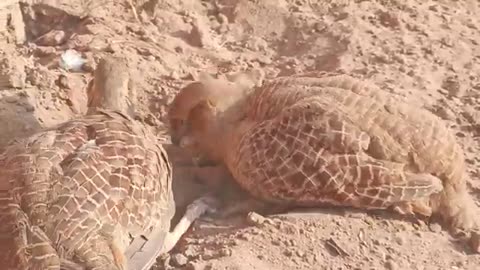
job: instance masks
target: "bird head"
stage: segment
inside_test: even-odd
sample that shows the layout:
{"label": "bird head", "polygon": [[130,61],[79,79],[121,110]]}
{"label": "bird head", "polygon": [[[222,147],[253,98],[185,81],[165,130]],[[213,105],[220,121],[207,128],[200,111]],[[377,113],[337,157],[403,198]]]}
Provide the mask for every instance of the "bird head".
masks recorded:
{"label": "bird head", "polygon": [[170,105],[168,113],[170,132],[172,143],[188,150],[194,155],[198,157],[204,155],[209,159],[217,160],[218,156],[215,149],[220,148],[221,141],[226,130],[226,125],[229,121],[229,114],[233,106],[245,96],[245,88],[233,82],[222,79],[217,79],[207,76],[189,84],[180,90]]}

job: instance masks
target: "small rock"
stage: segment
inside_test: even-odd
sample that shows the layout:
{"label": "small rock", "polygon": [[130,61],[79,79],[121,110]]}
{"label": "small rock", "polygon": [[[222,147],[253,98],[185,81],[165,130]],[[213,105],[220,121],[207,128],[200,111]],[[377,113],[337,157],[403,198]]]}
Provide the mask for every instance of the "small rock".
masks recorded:
{"label": "small rock", "polygon": [[399,269],[399,267],[397,263],[392,260],[387,260],[385,263],[385,268],[388,270],[395,270]]}
{"label": "small rock", "polygon": [[66,35],[64,31],[60,30],[53,30],[41,36],[35,40],[35,43],[41,46],[56,46],[61,44],[65,42],[66,38]]}
{"label": "small rock", "polygon": [[95,63],[93,61],[87,60],[82,66],[82,70],[86,72],[91,72],[93,73],[95,69]]}
{"label": "small rock", "polygon": [[177,70],[173,70],[173,72],[172,70],[169,76],[174,80],[180,80],[181,77],[178,71]]}
{"label": "small rock", "polygon": [[178,253],[179,254],[174,254],[171,258],[172,264],[175,266],[183,266],[187,264],[188,262],[188,258],[182,254]]}
{"label": "small rock", "polygon": [[[153,56],[153,53],[151,49],[149,48],[137,47],[136,49],[139,54],[148,58],[149,56]],[[155,56],[154,59],[155,61]]]}
{"label": "small rock", "polygon": [[415,235],[419,237],[423,237],[423,235],[422,231],[414,231],[414,235]]}
{"label": "small rock", "polygon": [[315,32],[321,32],[325,30],[326,28],[327,30],[328,25],[323,22],[316,22],[313,26],[314,33]]}
{"label": "small rock", "polygon": [[127,31],[129,31],[136,34],[140,36],[145,35],[145,29],[142,29],[144,28],[138,25],[132,24],[130,24],[126,26]]}
{"label": "small rock", "polygon": [[400,245],[404,245],[406,242],[405,238],[404,237],[400,235],[401,236],[397,236],[394,238],[396,243]]}
{"label": "small rock", "polygon": [[400,26],[400,22],[396,15],[389,12],[385,12],[380,10],[377,13],[378,18],[381,24],[386,27],[392,28],[394,29],[399,27]]}
{"label": "small rock", "polygon": [[250,241],[252,238],[252,236],[247,233],[243,233],[239,235],[238,234],[238,238],[243,240]]}
{"label": "small rock", "polygon": [[104,50],[107,52],[112,52],[112,53],[121,51],[121,48],[119,44],[117,43],[112,43],[114,42],[110,43],[106,46]]}
{"label": "small rock", "polygon": [[227,24],[229,23],[228,18],[227,16],[221,13],[220,12],[217,16],[217,18],[220,24]]}
{"label": "small rock", "polygon": [[228,257],[232,255],[232,250],[228,248],[222,248],[219,253],[220,255],[221,256]]}
{"label": "small rock", "polygon": [[147,60],[152,62],[156,60],[155,56],[151,55],[150,54],[147,58]]}
{"label": "small rock", "polygon": [[192,259],[193,258],[197,255],[197,253],[191,246],[187,246],[187,248],[184,252],[183,254],[188,258]]}
{"label": "small rock", "polygon": [[261,38],[251,38],[246,42],[245,47],[254,51],[262,51],[266,50],[267,47],[268,49],[268,43],[267,45],[266,41]]}
{"label": "small rock", "polygon": [[204,250],[202,254],[199,257],[201,260],[206,261],[219,258],[221,255],[218,250]]}
{"label": "small rock", "polygon": [[205,268],[200,264],[196,262],[189,262],[185,267],[184,269],[187,270],[202,270],[207,269]]}
{"label": "small rock", "polygon": [[297,257],[295,257],[291,259],[294,264],[299,265],[301,264],[301,262],[299,258]]}
{"label": "small rock", "polygon": [[4,99],[7,103],[16,103],[19,99],[20,98],[16,95],[12,95],[8,96],[5,96]]}
{"label": "small rock", "polygon": [[59,87],[62,88],[66,89],[70,89],[70,88],[67,77],[65,75],[61,74],[62,75],[59,75],[57,82],[56,82]]}
{"label": "small rock", "polygon": [[475,253],[480,253],[480,234],[477,232],[473,232],[472,234],[469,242],[470,246]]}
{"label": "small rock", "polygon": [[262,234],[262,230],[261,230],[257,228],[253,228],[251,231],[252,234],[255,235],[261,235]]}
{"label": "small rock", "polygon": [[305,253],[303,251],[299,250],[297,250],[296,253],[297,256],[300,257],[304,257],[305,255]]}
{"label": "small rock", "polygon": [[283,254],[288,257],[290,257],[294,254],[293,253],[290,249],[288,249],[284,251]]}
{"label": "small rock", "polygon": [[453,96],[460,97],[464,95],[465,91],[464,87],[461,86],[461,84],[456,76],[449,76],[444,80],[441,87],[448,91],[449,94]]}
{"label": "small rock", "polygon": [[280,246],[281,242],[278,240],[275,239],[271,241],[272,244],[276,246]]}
{"label": "small rock", "polygon": [[251,225],[256,226],[260,226],[265,223],[266,218],[255,212],[249,212],[247,216],[247,222]]}
{"label": "small rock", "polygon": [[436,111],[435,112],[438,116],[445,120],[451,120],[451,121],[455,120],[456,117],[453,111],[450,109],[444,106],[440,107],[437,107]]}
{"label": "small rock", "polygon": [[432,223],[428,225],[430,226],[429,227],[430,231],[437,233],[438,233],[442,230],[441,226],[437,223]]}
{"label": "small rock", "polygon": [[31,112],[35,111],[35,107],[34,106],[30,104],[26,104],[25,106],[24,104],[24,108],[26,112]]}
{"label": "small rock", "polygon": [[307,255],[305,258],[305,260],[308,264],[312,264],[311,265],[315,263],[315,255],[309,254],[311,255]]}

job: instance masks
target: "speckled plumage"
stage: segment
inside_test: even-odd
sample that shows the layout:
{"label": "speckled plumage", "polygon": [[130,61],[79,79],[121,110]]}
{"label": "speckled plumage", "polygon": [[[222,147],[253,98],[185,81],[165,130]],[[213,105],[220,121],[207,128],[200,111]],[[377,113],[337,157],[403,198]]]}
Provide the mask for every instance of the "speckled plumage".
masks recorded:
{"label": "speckled plumage", "polygon": [[[16,265],[20,269],[128,269],[146,269],[154,263],[156,256],[171,249],[193,221],[208,208],[204,199],[200,199],[189,206],[181,224],[170,234],[170,223],[175,211],[175,204],[172,191],[172,167],[162,144],[163,140],[131,117],[132,110],[131,101],[132,90],[126,62],[117,57],[106,57],[99,62],[92,82],[88,85],[89,109],[87,115],[81,116],[23,139],[12,141],[0,155],[0,183],[9,183],[6,194],[1,195],[2,204],[0,216],[9,221],[1,225],[0,232],[13,231]],[[153,231],[157,244],[144,247],[140,255],[136,256],[135,250],[127,250],[133,239],[148,235]]]}
{"label": "speckled plumage", "polygon": [[365,209],[392,207],[403,213],[440,214],[453,229],[470,231],[478,229],[478,222],[473,201],[466,189],[466,172],[463,152],[454,135],[439,118],[427,111],[408,104],[383,91],[376,86],[344,74],[322,73],[312,73],[273,79],[250,91],[237,88],[233,83],[215,80],[193,83],[181,90],[173,102],[170,113],[173,140],[195,153],[225,163],[238,183],[254,196],[265,201],[291,205],[316,206],[325,203],[342,206],[352,206]]}

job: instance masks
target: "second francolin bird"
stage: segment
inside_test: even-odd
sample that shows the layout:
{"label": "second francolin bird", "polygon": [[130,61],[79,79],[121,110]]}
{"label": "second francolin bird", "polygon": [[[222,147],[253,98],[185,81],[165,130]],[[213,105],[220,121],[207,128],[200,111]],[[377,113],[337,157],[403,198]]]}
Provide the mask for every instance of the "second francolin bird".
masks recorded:
{"label": "second francolin bird", "polygon": [[439,118],[427,111],[399,100],[376,86],[344,74],[318,73],[275,78],[254,89],[239,87],[234,83],[222,80],[208,79],[191,83],[180,91],[173,101],[169,112],[172,141],[190,150],[194,155],[225,164],[238,184],[256,198],[268,202],[283,205],[315,207],[326,204],[367,209],[383,209],[392,208],[404,214],[440,215],[452,231],[461,231],[469,234],[479,230],[478,212],[472,198],[468,193],[466,183],[467,176],[463,152],[454,135]]}
{"label": "second francolin bird", "polygon": [[[172,166],[159,138],[141,124],[133,120],[130,78],[125,59],[114,57],[107,57],[100,60],[88,92],[88,115],[80,116],[22,139],[12,141],[0,155],[0,183],[8,183],[9,206],[0,208],[0,216],[9,216],[10,224],[0,224],[2,232],[12,227],[17,261],[15,269],[96,269],[109,270],[132,269],[149,269],[159,254],[170,250],[193,221],[197,217],[209,208],[210,197],[204,197],[191,204],[178,225],[170,232],[170,223],[175,211],[175,204],[172,191]],[[153,236],[155,243],[147,242],[141,253],[129,252],[130,242],[143,236]]]}

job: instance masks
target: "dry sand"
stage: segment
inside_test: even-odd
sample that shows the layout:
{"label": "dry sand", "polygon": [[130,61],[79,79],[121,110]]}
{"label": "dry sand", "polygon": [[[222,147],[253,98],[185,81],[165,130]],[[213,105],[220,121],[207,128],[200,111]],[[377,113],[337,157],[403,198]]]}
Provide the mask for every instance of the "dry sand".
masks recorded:
{"label": "dry sand", "polygon": [[[0,146],[13,137],[25,136],[40,128],[50,126],[85,112],[85,87],[97,59],[111,53],[127,57],[139,92],[137,106],[139,117],[154,129],[163,130],[167,106],[178,89],[204,72],[215,74],[234,74],[240,71],[252,70],[269,77],[307,71],[340,69],[374,81],[385,90],[431,111],[443,118],[455,131],[465,150],[471,180],[469,186],[476,199],[480,199],[480,3],[474,0],[415,0],[393,1],[236,0],[198,1],[190,0],[151,0],[143,4],[137,3],[140,22],[136,21],[127,1],[111,1],[105,4],[89,4],[85,1],[54,1],[57,8],[23,6],[27,43],[15,45],[20,33],[4,27],[8,18],[0,13]],[[212,221],[199,220],[166,260],[161,261],[155,269],[377,269],[480,269],[480,256],[471,254],[437,224],[398,219],[385,213],[367,213],[342,209],[323,209],[268,217],[254,216]],[[59,68],[60,55],[68,49],[79,51],[88,62],[83,72],[68,72]],[[182,183],[176,193],[184,203],[190,200],[199,187]],[[16,17],[10,15],[10,24],[16,23]],[[77,16],[90,15],[82,20]]]}

